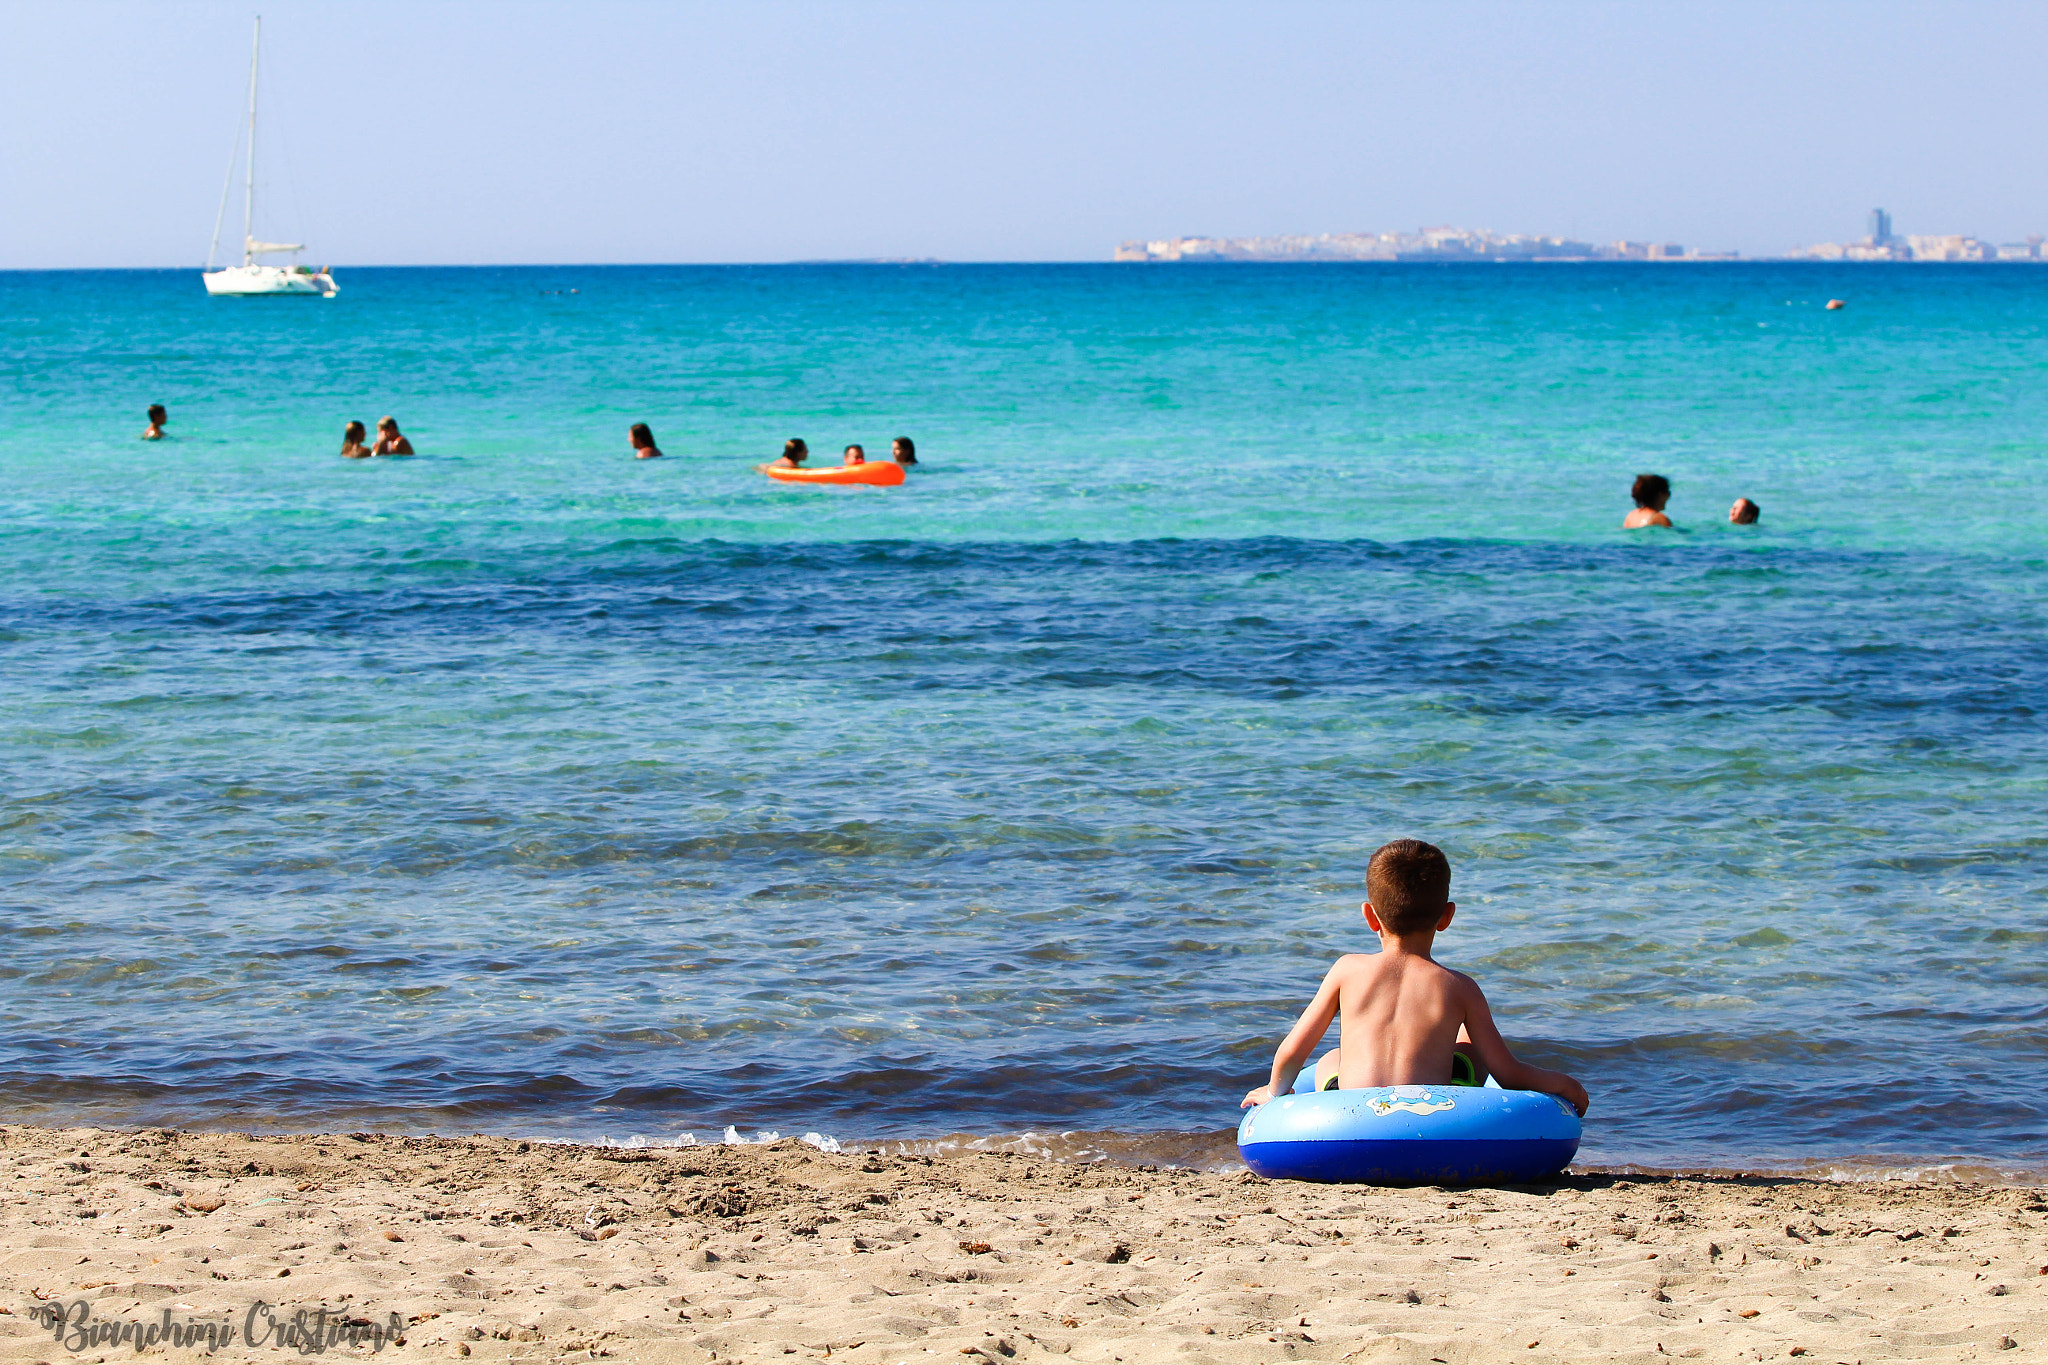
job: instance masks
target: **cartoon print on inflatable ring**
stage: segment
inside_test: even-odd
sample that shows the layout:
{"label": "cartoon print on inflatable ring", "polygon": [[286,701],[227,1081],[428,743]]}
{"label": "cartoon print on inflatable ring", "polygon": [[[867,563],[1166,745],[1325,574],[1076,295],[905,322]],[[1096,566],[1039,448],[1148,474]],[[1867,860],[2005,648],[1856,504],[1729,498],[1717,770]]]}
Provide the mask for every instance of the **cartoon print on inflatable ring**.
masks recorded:
{"label": "cartoon print on inflatable ring", "polygon": [[1455,1108],[1455,1100],[1447,1096],[1440,1097],[1427,1088],[1418,1086],[1401,1086],[1390,1088],[1393,1098],[1376,1096],[1368,1101],[1368,1106],[1376,1115],[1385,1116],[1399,1110],[1423,1116]]}

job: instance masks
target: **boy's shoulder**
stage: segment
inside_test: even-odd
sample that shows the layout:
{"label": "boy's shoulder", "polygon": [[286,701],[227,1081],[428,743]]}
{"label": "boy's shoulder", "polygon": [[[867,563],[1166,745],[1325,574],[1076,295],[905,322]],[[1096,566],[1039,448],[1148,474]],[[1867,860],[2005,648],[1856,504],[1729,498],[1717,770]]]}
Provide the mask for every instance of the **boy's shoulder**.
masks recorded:
{"label": "boy's shoulder", "polygon": [[1456,997],[1465,1008],[1491,1012],[1482,988],[1474,978],[1464,973],[1447,967],[1442,967],[1447,993]]}
{"label": "boy's shoulder", "polygon": [[[1341,955],[1329,970],[1328,978],[1341,985],[1349,982],[1369,980],[1388,964],[1387,953],[1369,953],[1361,952]],[[1470,993],[1484,999],[1483,992],[1472,977],[1429,958],[1425,959],[1428,968],[1445,991],[1460,994]],[[1411,971],[1415,960],[1410,957]]]}
{"label": "boy's shoulder", "polygon": [[1477,982],[1470,976],[1431,957],[1430,962],[1442,979],[1448,984],[1460,989],[1479,990]]}

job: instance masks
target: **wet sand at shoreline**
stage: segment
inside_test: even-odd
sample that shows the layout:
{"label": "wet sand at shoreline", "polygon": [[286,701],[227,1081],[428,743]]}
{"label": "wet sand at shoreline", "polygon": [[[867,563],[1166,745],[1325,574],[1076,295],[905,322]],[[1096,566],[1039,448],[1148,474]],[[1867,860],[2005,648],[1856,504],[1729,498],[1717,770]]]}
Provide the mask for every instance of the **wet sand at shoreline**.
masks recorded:
{"label": "wet sand at shoreline", "polygon": [[[840,1358],[856,1365],[927,1361],[1440,1361],[2028,1360],[2048,1358],[2048,1202],[2038,1187],[1712,1176],[1577,1175],[1540,1188],[1399,1190],[1272,1183],[1248,1174],[1058,1164],[1014,1155],[827,1154],[790,1140],[765,1147],[605,1148],[469,1139],[58,1130],[0,1126],[0,1362],[116,1359],[137,1347],[86,1336],[94,1323],[230,1325],[235,1336],[213,1359],[270,1358],[311,1345],[280,1340],[293,1320],[357,1323],[354,1344],[323,1338],[325,1354],[399,1359],[733,1361]],[[85,1324],[58,1340],[53,1310]],[[196,1357],[198,1348],[150,1344],[148,1352]]]}

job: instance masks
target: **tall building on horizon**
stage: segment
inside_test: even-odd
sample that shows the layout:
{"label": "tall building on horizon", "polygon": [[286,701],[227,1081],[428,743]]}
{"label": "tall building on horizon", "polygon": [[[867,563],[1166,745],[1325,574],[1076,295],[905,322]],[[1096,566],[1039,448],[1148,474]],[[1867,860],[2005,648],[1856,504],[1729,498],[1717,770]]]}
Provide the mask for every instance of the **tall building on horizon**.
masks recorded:
{"label": "tall building on horizon", "polygon": [[1883,245],[1889,242],[1892,236],[1891,217],[1884,208],[1875,208],[1870,211],[1868,218],[1868,240],[1871,245]]}

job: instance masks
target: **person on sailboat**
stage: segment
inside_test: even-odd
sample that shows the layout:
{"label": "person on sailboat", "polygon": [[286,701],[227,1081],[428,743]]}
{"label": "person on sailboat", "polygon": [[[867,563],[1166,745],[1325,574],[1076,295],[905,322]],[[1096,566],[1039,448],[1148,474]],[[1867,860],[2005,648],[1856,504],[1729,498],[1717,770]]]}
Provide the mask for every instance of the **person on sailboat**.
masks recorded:
{"label": "person on sailboat", "polygon": [[394,418],[388,415],[380,419],[378,426],[378,439],[370,453],[376,456],[413,456],[415,452],[408,439],[402,435]]}
{"label": "person on sailboat", "polygon": [[161,403],[148,406],[147,413],[149,424],[140,438],[146,440],[161,440],[167,435],[163,429],[167,421],[167,410]]}
{"label": "person on sailboat", "polygon": [[370,447],[364,444],[367,434],[364,424],[353,420],[346,424],[344,431],[344,442],[340,452],[343,458],[356,459],[371,458],[374,452]]}
{"label": "person on sailboat", "polygon": [[629,439],[637,459],[661,458],[663,453],[656,445],[648,423],[635,423],[629,429]]}

